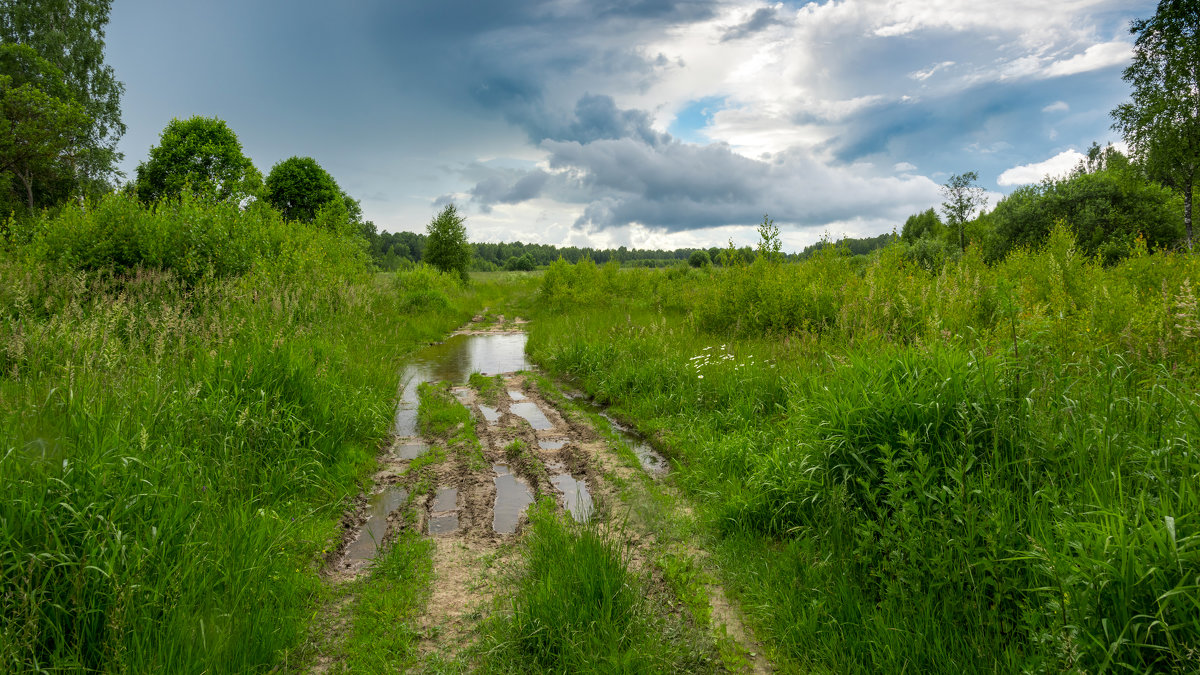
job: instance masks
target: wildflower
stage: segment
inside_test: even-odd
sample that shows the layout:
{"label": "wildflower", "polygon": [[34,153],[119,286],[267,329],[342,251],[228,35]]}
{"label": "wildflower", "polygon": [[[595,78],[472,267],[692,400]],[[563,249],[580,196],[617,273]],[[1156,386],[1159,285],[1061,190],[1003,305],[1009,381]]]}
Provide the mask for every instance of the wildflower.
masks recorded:
{"label": "wildflower", "polygon": [[701,374],[699,376],[698,374],[698,379],[703,379],[705,375]]}

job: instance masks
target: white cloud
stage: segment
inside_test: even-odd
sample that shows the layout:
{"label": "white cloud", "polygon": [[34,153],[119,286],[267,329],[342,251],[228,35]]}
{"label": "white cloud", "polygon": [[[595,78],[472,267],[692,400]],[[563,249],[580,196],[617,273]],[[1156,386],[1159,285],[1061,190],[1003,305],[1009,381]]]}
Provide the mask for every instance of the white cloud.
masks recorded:
{"label": "white cloud", "polygon": [[1042,108],[1042,112],[1046,113],[1061,112],[1065,112],[1069,111],[1070,107],[1066,102],[1059,100]]}
{"label": "white cloud", "polygon": [[997,179],[997,184],[1005,186],[1025,185],[1039,182],[1046,177],[1060,177],[1066,175],[1081,161],[1087,158],[1076,150],[1066,150],[1044,161],[1013,167],[1003,172]]}
{"label": "white cloud", "polygon": [[1067,59],[1057,61],[1049,65],[1043,73],[1048,77],[1053,77],[1076,74],[1127,63],[1132,58],[1132,46],[1129,42],[1115,41],[1091,45],[1082,53]]}
{"label": "white cloud", "polygon": [[918,168],[915,165],[908,162],[900,162],[893,165],[893,170],[899,173],[906,173],[914,171]]}
{"label": "white cloud", "polygon": [[933,75],[939,70],[955,65],[955,61],[943,61],[932,66],[924,70],[920,70],[909,73],[908,78],[919,81],[925,81]]}

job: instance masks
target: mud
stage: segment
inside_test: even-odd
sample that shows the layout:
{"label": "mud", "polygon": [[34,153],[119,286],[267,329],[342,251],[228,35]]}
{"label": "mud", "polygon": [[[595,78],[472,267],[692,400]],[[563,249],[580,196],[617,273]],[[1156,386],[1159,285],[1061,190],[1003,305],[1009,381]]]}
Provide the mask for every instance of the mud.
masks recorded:
{"label": "mud", "polygon": [[[630,564],[639,569],[649,569],[648,556],[656,540],[655,534],[624,528],[631,506],[624,503],[626,486],[664,475],[669,463],[630,428],[593,406],[637,457],[641,466],[615,451],[579,412],[561,410],[518,371],[532,368],[524,357],[525,334],[509,332],[518,323],[498,318],[492,327],[480,327],[481,319],[444,342],[421,350],[404,370],[392,444],[381,456],[373,494],[359,498],[346,516],[344,541],[330,559],[325,572],[334,583],[352,579],[369,568],[371,559],[404,528],[431,537],[434,580],[422,624],[421,653],[443,663],[453,660],[481,620],[494,610],[493,600],[498,588],[508,580],[517,554],[513,544],[528,524],[528,507],[539,498],[550,497],[578,523],[597,518],[602,528],[618,527],[629,542]],[[417,387],[421,382],[450,381],[454,397],[471,411],[480,448],[446,447],[446,439],[421,439],[416,431]],[[502,395],[484,405],[475,389],[464,385],[472,372],[504,376]],[[714,594],[714,616],[742,641],[749,641],[736,614],[717,590]],[[412,461],[427,454],[432,446],[440,448],[445,458],[410,468]],[[568,394],[578,405],[593,405]]]}

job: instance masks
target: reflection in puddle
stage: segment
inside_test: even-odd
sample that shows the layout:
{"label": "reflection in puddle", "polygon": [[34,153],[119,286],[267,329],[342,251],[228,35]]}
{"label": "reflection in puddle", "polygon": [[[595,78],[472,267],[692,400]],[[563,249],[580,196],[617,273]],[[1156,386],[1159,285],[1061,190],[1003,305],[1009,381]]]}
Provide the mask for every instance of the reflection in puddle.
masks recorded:
{"label": "reflection in puddle", "polygon": [[416,437],[417,388],[420,383],[432,381],[447,381],[457,384],[465,383],[473,371],[489,376],[531,368],[523,355],[527,337],[523,332],[514,334],[462,335],[452,336],[443,343],[423,348],[416,353],[402,375],[401,380],[403,388],[396,413],[394,432],[399,437]]}
{"label": "reflection in puddle", "polygon": [[545,415],[537,405],[532,402],[523,402],[511,405],[510,412],[526,419],[535,430],[542,430],[554,428]]}
{"label": "reflection in puddle", "polygon": [[569,439],[539,439],[538,444],[540,449],[547,450],[558,450],[564,447],[569,441]]}
{"label": "reflection in puddle", "polygon": [[444,487],[438,489],[435,499],[431,507],[431,511],[436,512],[451,511],[457,508],[457,498],[458,490],[455,488],[448,488]]}
{"label": "reflection in puddle", "polygon": [[498,533],[506,534],[515,532],[520,516],[533,501],[532,495],[527,485],[511,473],[508,466],[504,464],[496,464],[492,466],[495,473],[496,499],[494,509],[493,530]]}
{"label": "reflection in puddle", "polygon": [[522,392],[514,390],[508,390],[507,392],[509,396],[512,401],[523,401],[526,397]]}
{"label": "reflection in puddle", "polygon": [[592,499],[584,482],[577,480],[569,474],[560,474],[551,477],[551,482],[563,495],[566,508],[577,522],[585,522],[590,516],[593,506]]}
{"label": "reflection in puddle", "polygon": [[466,387],[455,387],[450,391],[460,403],[467,404],[470,400],[472,396],[472,390]]}
{"label": "reflection in puddle", "polygon": [[429,534],[434,535],[441,535],[453,533],[458,529],[458,513],[451,513],[446,515],[431,517],[428,526]]}
{"label": "reflection in puddle", "polygon": [[387,530],[387,516],[407,502],[407,490],[396,487],[369,496],[368,518],[359,535],[347,548],[344,557],[345,561],[365,560],[374,557]]}
{"label": "reflection in puddle", "polygon": [[416,458],[427,452],[430,448],[429,444],[417,441],[413,441],[399,445],[396,450],[395,454],[398,459],[405,460],[411,460]]}
{"label": "reflection in puddle", "polygon": [[499,411],[492,407],[480,404],[479,408],[484,417],[486,422],[490,424],[493,424],[499,421],[501,415],[500,415]]}
{"label": "reflection in puddle", "polygon": [[670,469],[666,459],[645,442],[639,434],[622,424],[597,405],[586,401],[585,405],[595,411],[610,424],[612,428],[624,443],[628,447],[635,453],[644,469],[653,474],[664,473]]}

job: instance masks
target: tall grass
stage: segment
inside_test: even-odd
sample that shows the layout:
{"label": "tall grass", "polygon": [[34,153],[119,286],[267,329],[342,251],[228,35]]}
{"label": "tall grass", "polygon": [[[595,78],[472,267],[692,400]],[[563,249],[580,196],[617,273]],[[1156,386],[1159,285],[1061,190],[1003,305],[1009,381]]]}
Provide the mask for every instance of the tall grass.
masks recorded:
{"label": "tall grass", "polygon": [[552,500],[542,500],[531,512],[531,530],[522,542],[524,564],[505,607],[485,625],[480,668],[483,672],[523,673],[532,672],[561,672],[584,673],[700,672],[713,671],[715,659],[684,639],[669,619],[655,612],[646,598],[645,582],[630,569],[630,553],[618,534],[607,532],[595,523],[580,526],[566,521]]}
{"label": "tall grass", "polygon": [[[269,217],[228,212],[221,206],[185,203],[147,212],[116,197],[88,210],[72,210],[34,223],[31,236],[0,253],[0,601],[0,671],[251,672],[268,670],[301,641],[317,584],[316,561],[334,533],[344,500],[371,467],[376,448],[388,432],[402,358],[413,346],[437,338],[472,315],[479,295],[421,269],[381,285],[365,266],[360,243],[348,235],[291,222],[286,233]],[[140,251],[133,259],[93,251],[120,228],[141,228],[142,234],[116,237]],[[264,244],[245,262],[220,242]],[[171,234],[170,227],[191,227],[195,232]],[[196,237],[183,245],[169,237]],[[163,256],[148,252],[157,240]]]}
{"label": "tall grass", "polygon": [[991,267],[973,250],[935,273],[907,261],[899,247],[859,260],[830,250],[798,265],[756,264],[725,269],[622,273],[605,282],[611,295],[576,309],[570,279],[596,277],[595,269],[547,271],[542,293],[548,308],[532,325],[529,348],[535,360],[578,381],[597,398],[613,404],[666,441],[681,463],[676,479],[698,497],[729,581],[763,630],[796,665],[843,672],[1073,670],[1193,671],[1200,667],[1200,462],[1200,384],[1195,257],[1135,249],[1125,261],[1109,268],[1076,252],[1070,232],[1059,228],[1042,249],[1019,251]]}

